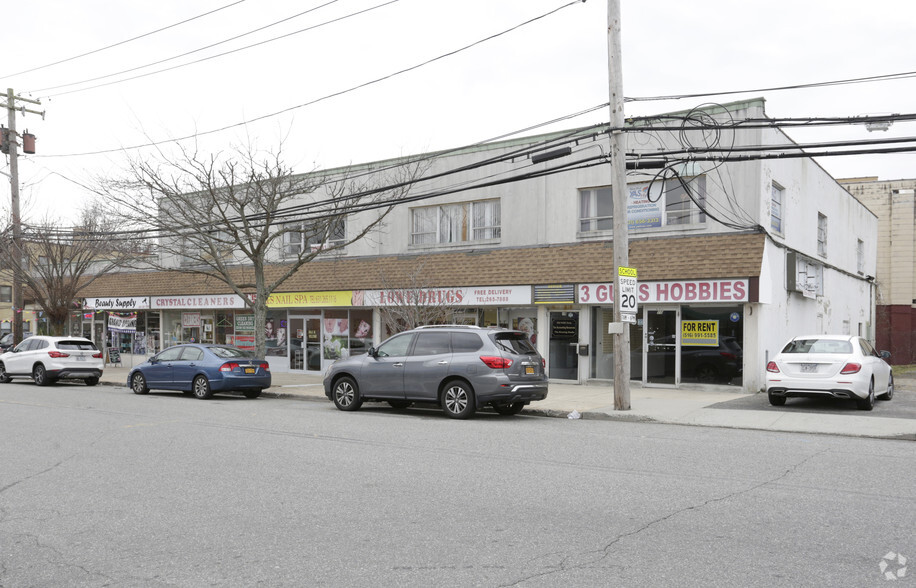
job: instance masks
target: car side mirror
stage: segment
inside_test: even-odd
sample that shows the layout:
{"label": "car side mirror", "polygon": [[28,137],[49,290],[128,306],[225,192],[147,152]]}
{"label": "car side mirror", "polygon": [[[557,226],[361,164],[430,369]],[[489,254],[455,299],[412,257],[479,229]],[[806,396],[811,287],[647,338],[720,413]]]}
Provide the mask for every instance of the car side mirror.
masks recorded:
{"label": "car side mirror", "polygon": [[891,357],[891,353],[889,351],[883,350],[879,352],[881,358],[884,359],[888,359]]}
{"label": "car side mirror", "polygon": [[159,359],[154,357],[153,357],[149,359],[149,363],[154,365],[158,363],[159,363]]}
{"label": "car side mirror", "polygon": [[373,357],[376,358],[378,357],[377,350],[374,346],[371,346],[368,350],[367,354]]}

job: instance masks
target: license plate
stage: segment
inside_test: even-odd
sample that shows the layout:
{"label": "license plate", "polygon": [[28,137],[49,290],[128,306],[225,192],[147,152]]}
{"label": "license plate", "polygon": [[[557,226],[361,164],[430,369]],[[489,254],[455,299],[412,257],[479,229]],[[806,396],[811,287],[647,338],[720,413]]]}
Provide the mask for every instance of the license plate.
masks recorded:
{"label": "license plate", "polygon": [[256,373],[256,369],[254,368],[245,368],[245,373],[248,374],[252,374]]}
{"label": "license plate", "polygon": [[74,358],[78,361],[86,361],[86,360],[85,356],[84,356],[79,355]]}
{"label": "license plate", "polygon": [[817,372],[817,364],[813,363],[805,363],[801,365],[801,371],[804,373],[813,373]]}
{"label": "license plate", "polygon": [[525,374],[527,375],[534,374],[535,372],[534,366],[525,366]]}

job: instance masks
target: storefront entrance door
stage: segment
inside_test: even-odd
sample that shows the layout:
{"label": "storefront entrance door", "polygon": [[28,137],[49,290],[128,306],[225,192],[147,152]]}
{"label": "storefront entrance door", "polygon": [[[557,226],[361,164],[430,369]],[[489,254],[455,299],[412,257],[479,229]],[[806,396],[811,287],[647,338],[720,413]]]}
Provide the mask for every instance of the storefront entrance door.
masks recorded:
{"label": "storefront entrance door", "polygon": [[645,309],[644,335],[645,345],[644,349],[645,375],[645,383],[675,386],[679,384],[678,371],[678,354],[677,339],[678,313],[677,309]]}
{"label": "storefront entrance door", "polygon": [[319,315],[297,316],[289,316],[289,327],[288,331],[290,370],[296,370],[321,371],[321,342],[320,338],[321,328],[321,320]]}
{"label": "storefront entrance door", "polygon": [[562,312],[550,312],[550,329],[548,374],[551,380],[578,380],[578,345],[579,311],[564,311]]}

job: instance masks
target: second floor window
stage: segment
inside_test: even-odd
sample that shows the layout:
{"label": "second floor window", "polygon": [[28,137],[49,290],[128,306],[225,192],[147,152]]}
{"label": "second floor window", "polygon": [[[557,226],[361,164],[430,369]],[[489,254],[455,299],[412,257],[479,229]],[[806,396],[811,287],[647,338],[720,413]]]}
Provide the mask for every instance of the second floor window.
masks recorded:
{"label": "second floor window", "polygon": [[857,259],[857,272],[860,274],[864,274],[865,266],[865,248],[864,241],[857,239],[856,255]]}
{"label": "second floor window", "polygon": [[464,242],[497,239],[501,237],[501,215],[499,199],[485,200],[416,208],[411,209],[411,226],[410,245],[463,243]]}
{"label": "second floor window", "polygon": [[[633,183],[627,185],[628,195],[627,205],[628,215],[628,230],[635,230],[665,226],[702,224],[706,222],[706,187],[705,174],[681,181],[676,179],[653,183]],[[579,232],[613,230],[613,192],[611,186],[579,190]]]}
{"label": "second floor window", "polygon": [[0,286],[0,302],[8,302],[6,303],[12,302],[12,286]]}
{"label": "second floor window", "polygon": [[324,221],[319,223],[306,221],[287,224],[285,228],[292,229],[283,235],[282,257],[298,257],[303,251],[318,252],[330,248],[338,248],[346,242],[346,224],[345,219],[341,218],[330,222]]}
{"label": "second floor window", "polygon": [[827,253],[827,217],[820,213],[818,213],[817,228],[817,251],[818,255],[826,257]]}
{"label": "second floor window", "polygon": [[783,209],[784,189],[774,182],[771,186],[771,201],[770,206],[771,228],[774,232],[781,235],[783,232]]}

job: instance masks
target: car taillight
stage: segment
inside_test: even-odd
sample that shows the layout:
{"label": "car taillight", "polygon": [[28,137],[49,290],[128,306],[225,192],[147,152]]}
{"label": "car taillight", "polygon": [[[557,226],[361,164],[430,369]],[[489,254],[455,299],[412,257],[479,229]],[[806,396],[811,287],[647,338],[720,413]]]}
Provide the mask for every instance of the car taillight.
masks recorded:
{"label": "car taillight", "polygon": [[92,355],[93,358],[101,359],[103,356],[104,355],[100,352],[99,352]]}
{"label": "car taillight", "polygon": [[845,365],[842,369],[840,373],[843,374],[851,374],[858,373],[861,369],[861,364],[850,362]]}
{"label": "car taillight", "polygon": [[55,358],[64,358],[69,357],[69,354],[57,351],[49,351],[48,353],[50,357]]}
{"label": "car taillight", "polygon": [[220,372],[230,372],[239,367],[238,363],[231,362],[227,362],[222,365],[219,369]]}
{"label": "car taillight", "polygon": [[508,358],[493,356],[481,356],[480,359],[489,367],[495,369],[503,369],[508,368],[513,364],[513,360]]}
{"label": "car taillight", "polygon": [[775,361],[770,361],[767,365],[766,369],[768,372],[779,373],[780,373],[780,371]]}
{"label": "car taillight", "polygon": [[265,371],[269,371],[269,364],[265,362],[263,363],[261,363],[259,367]]}
{"label": "car taillight", "polygon": [[542,357],[541,359],[542,363],[542,369],[546,370],[546,359]]}

